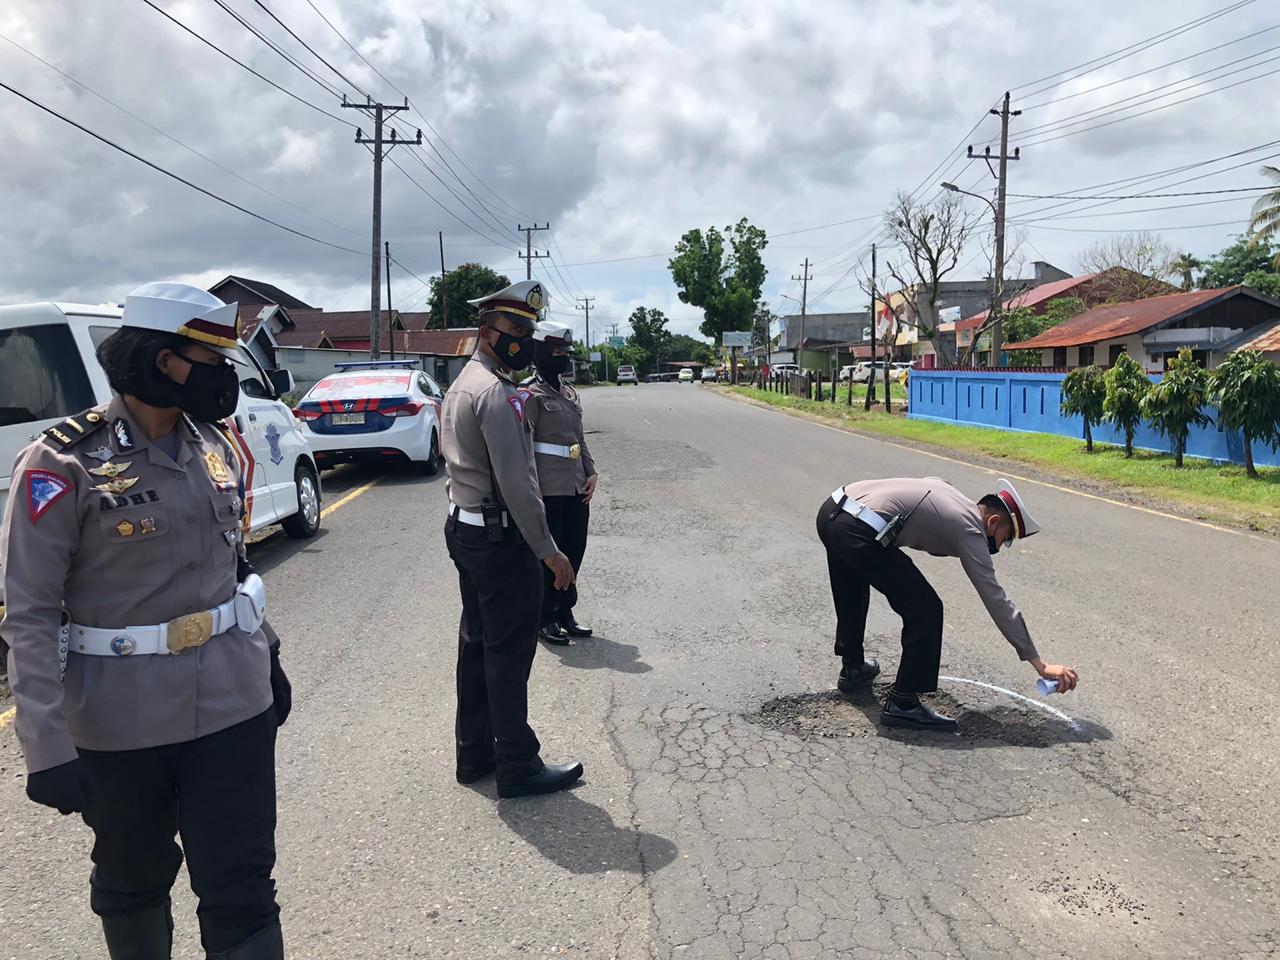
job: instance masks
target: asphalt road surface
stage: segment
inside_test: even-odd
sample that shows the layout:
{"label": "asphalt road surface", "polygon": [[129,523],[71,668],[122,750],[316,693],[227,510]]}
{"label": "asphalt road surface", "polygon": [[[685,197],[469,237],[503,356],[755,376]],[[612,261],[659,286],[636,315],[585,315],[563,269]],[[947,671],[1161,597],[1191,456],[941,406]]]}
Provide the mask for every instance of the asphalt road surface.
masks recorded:
{"label": "asphalt road surface", "polygon": [[[279,741],[279,883],[290,956],[312,958],[615,958],[1272,957],[1280,954],[1278,736],[1280,543],[1102,501],[1028,479],[1017,482],[1044,531],[996,560],[1046,659],[1076,666],[1081,686],[1072,696],[1036,698],[1033,675],[996,631],[955,560],[918,558],[947,606],[939,704],[960,714],[959,735],[880,731],[874,722],[884,687],[850,700],[834,695],[833,614],[813,518],[822,499],[840,483],[871,476],[941,475],[975,497],[992,488],[993,472],[738,403],[700,385],[648,385],[586,392],[591,445],[602,473],[578,614],[598,635],[568,648],[540,648],[531,679],[531,714],[548,758],[582,757],[586,782],[563,796],[496,802],[491,780],[471,790],[452,781],[453,665],[459,598],[443,539],[444,482],[346,467],[326,477],[326,503],[364,489],[327,516],[322,536],[302,544],[275,535],[254,547],[294,687],[294,712]],[[13,728],[0,731],[0,958],[103,957],[99,933],[87,905],[87,828],[27,802]],[[897,663],[897,622],[876,595],[867,644],[891,674]],[[191,899],[180,880],[178,957],[199,957]],[[1001,687],[1063,712],[1055,714],[981,683]]]}

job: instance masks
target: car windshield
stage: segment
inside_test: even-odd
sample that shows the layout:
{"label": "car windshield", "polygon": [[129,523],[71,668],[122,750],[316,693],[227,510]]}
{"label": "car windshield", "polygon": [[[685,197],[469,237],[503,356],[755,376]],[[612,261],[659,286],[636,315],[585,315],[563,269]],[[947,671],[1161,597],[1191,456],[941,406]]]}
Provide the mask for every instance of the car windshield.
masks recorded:
{"label": "car windshield", "polygon": [[13,425],[67,416],[90,406],[95,402],[91,386],[70,329],[61,323],[0,330],[0,426]]}

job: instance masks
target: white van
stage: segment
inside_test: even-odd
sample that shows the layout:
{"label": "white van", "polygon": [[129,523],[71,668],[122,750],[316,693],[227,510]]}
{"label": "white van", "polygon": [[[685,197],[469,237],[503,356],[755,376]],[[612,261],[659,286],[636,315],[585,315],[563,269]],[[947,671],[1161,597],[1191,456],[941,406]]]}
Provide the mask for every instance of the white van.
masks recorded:
{"label": "white van", "polygon": [[[19,452],[48,427],[91,406],[108,401],[113,396],[104,372],[96,360],[95,347],[121,326],[121,309],[113,305],[92,306],[51,302],[0,307],[0,513],[6,508],[13,466]],[[319,530],[321,494],[319,473],[308,444],[290,410],[279,398],[293,389],[293,378],[285,369],[266,373],[242,345],[239,350],[248,366],[242,367],[240,400],[235,414],[225,421],[245,468],[246,500],[250,533],[279,522],[290,537],[311,537]]]}

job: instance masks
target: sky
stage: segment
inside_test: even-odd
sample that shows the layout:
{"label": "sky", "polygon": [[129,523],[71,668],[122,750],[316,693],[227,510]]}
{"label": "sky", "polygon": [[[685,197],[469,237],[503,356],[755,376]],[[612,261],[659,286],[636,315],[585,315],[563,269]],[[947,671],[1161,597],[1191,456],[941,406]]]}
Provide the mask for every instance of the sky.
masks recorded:
{"label": "sky", "polygon": [[[194,191],[0,88],[0,304],[47,300],[118,302],[140,282],[176,278],[208,286],[230,273],[262,279],[326,309],[368,309],[373,160],[353,127],[371,136],[371,117],[340,105],[342,98],[413,104],[393,121],[400,137],[424,130],[424,146],[395,146],[383,171],[383,236],[392,247],[392,300],[399,309],[423,309],[428,278],[441,269],[437,233],[443,230],[446,266],[474,260],[521,279],[522,225],[551,223],[534,241],[553,316],[584,332],[576,297],[591,297],[593,342],[641,305],[663,309],[676,332],[695,333],[702,313],[680,302],[665,264],[675,243],[688,228],[724,227],[745,217],[768,233],[764,298],[781,315],[799,311],[801,262],[810,259],[809,311],[863,310],[867,298],[856,283],[895,191],[931,201],[943,179],[988,196],[995,183],[985,164],[963,155],[999,136],[999,119],[988,113],[1007,88],[1022,115],[1011,120],[1009,190],[1020,265],[1043,259],[1070,272],[1083,248],[1125,230],[1152,229],[1180,250],[1210,256],[1246,228],[1253,193],[1064,203],[1015,196],[1229,190],[1266,184],[1257,169],[1280,155],[1280,69],[1280,12],[1265,0],[1083,0],[828,2],[741,0],[702,3],[474,0],[150,0],[8,0],[0,9],[0,81],[203,189],[314,239],[302,238]],[[988,271],[990,208],[980,199],[965,199],[984,225],[952,279],[980,279]],[[166,18],[155,6],[305,102],[280,92]],[[292,64],[231,16],[234,12],[294,60]]]}

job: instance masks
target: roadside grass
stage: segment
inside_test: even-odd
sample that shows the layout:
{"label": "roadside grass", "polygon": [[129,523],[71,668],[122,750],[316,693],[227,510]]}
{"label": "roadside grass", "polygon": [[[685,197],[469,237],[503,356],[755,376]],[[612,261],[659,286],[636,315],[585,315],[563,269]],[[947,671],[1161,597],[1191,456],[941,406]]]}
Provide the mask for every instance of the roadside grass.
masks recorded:
{"label": "roadside grass", "polygon": [[865,433],[921,443],[1031,466],[1065,478],[1101,482],[1131,493],[1185,505],[1200,518],[1272,533],[1280,533],[1280,468],[1260,468],[1261,479],[1248,479],[1242,465],[1218,465],[1206,460],[1187,458],[1182,469],[1175,468],[1172,455],[1139,450],[1128,460],[1121,447],[1096,443],[1094,454],[1086,453],[1083,441],[1055,435],[1011,432],[909,419],[900,413],[886,414],[882,407],[867,413],[856,402],[852,408],[844,405],[843,390],[837,404],[816,402],[746,387],[736,387],[731,392],[766,405],[789,410]]}

